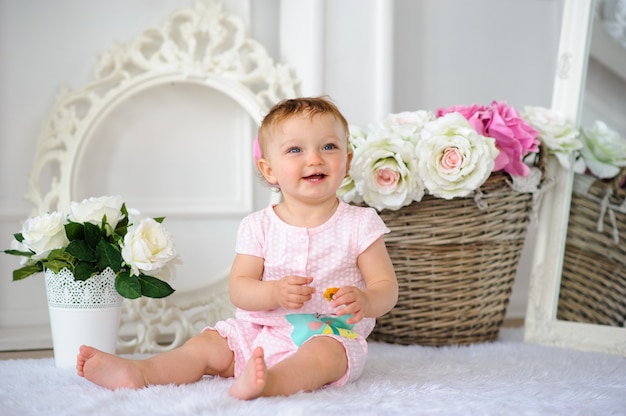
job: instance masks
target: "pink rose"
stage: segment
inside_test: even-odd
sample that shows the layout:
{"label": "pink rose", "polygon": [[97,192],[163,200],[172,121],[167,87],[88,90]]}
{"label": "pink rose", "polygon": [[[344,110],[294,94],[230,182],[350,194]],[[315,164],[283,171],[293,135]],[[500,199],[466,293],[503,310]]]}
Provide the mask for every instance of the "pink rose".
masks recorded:
{"label": "pink rose", "polygon": [[381,188],[391,188],[395,187],[398,181],[400,176],[398,172],[394,170],[387,168],[377,170],[376,175],[376,181],[377,185]]}
{"label": "pink rose", "polygon": [[461,165],[462,165],[464,158],[461,152],[458,148],[454,147],[450,147],[445,150],[442,158],[440,162],[440,166],[443,170],[448,172],[458,170]]}

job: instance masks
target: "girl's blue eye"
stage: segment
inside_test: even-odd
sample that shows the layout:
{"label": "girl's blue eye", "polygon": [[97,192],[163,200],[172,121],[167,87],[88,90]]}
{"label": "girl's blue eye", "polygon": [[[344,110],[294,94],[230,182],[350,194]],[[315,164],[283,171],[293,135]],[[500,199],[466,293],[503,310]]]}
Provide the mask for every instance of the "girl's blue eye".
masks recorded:
{"label": "girl's blue eye", "polygon": [[299,148],[295,147],[288,149],[288,153],[298,153],[302,150]]}
{"label": "girl's blue eye", "polygon": [[337,148],[338,147],[333,144],[328,144],[323,147],[324,150],[332,150]]}

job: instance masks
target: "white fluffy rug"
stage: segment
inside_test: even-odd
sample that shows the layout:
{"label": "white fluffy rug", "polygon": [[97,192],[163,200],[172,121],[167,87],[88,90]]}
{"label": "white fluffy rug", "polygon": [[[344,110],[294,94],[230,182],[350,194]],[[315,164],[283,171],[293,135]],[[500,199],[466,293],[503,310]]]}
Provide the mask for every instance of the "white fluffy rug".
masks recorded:
{"label": "white fluffy rug", "polygon": [[227,392],[231,380],[206,378],[194,384],[182,386],[154,386],[137,391],[127,390],[110,391],[94,385],[75,375],[74,371],[55,369],[53,359],[0,360],[0,416],[25,415],[243,415],[249,416],[272,415],[434,415],[626,415],[626,357],[553,348],[522,343],[522,330],[503,328],[498,342],[461,347],[442,347],[402,346],[372,343],[365,372],[358,382],[341,388],[299,394],[284,398],[264,398],[246,402],[230,398]]}

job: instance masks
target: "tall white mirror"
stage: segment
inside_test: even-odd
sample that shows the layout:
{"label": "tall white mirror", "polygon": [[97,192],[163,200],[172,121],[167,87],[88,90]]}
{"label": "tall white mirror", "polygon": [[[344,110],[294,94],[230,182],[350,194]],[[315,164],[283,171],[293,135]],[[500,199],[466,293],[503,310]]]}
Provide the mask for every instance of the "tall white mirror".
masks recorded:
{"label": "tall white mirror", "polygon": [[[561,347],[626,355],[626,330],[624,326],[626,305],[626,284],[624,275],[626,247],[626,231],[619,218],[624,215],[624,198],[609,188],[602,188],[601,194],[590,192],[590,188],[581,189],[581,183],[585,183],[585,177],[574,177],[573,171],[564,169],[554,160],[549,160],[548,173],[556,178],[555,187],[545,196],[540,212],[525,327],[525,341]],[[606,36],[600,24],[612,7],[615,13],[622,7],[622,25],[626,11],[626,1],[565,0],[558,63],[552,106],[563,113],[577,124],[589,127],[594,120],[606,118],[601,108],[610,108],[611,100],[625,101],[623,95],[616,98],[597,92],[590,97],[585,96],[585,84],[593,81],[599,71],[608,71],[601,77],[615,76],[626,84],[626,64],[626,49],[615,43],[616,50],[592,52],[594,60],[589,60],[590,46],[598,49],[600,36]],[[605,120],[625,138],[624,126],[618,125],[623,116],[615,120]],[[584,100],[594,100],[591,111],[583,117]],[[589,77],[588,65],[596,65],[593,77]],[[580,229],[587,229],[587,235],[581,234]]]}

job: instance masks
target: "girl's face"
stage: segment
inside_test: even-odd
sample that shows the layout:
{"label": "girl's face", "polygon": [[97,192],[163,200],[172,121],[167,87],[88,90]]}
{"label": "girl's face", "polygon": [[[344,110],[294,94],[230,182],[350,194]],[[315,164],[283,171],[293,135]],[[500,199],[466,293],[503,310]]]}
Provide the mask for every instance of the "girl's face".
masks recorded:
{"label": "girl's face", "polygon": [[346,134],[341,123],[330,114],[319,114],[312,117],[306,114],[289,118],[273,130],[272,135],[266,146],[265,158],[259,160],[259,169],[269,183],[280,187],[285,198],[293,198],[310,203],[316,203],[334,197],[348,171],[351,155],[348,151]]}

